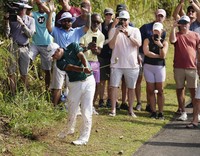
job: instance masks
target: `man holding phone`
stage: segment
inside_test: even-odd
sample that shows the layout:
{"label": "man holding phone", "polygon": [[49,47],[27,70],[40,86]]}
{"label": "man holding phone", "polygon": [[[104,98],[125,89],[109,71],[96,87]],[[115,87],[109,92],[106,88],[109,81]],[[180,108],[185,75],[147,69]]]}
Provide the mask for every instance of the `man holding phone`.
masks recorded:
{"label": "man holding phone", "polygon": [[[90,64],[93,71],[96,83],[96,89],[93,103],[94,105],[99,91],[100,75],[100,64],[97,57],[101,52],[102,47],[103,49],[103,43],[104,45],[105,38],[103,34],[99,29],[100,23],[102,22],[100,14],[95,13],[91,15],[91,27],[88,31],[80,40],[80,45],[84,48],[84,52],[86,57]],[[93,114],[98,114],[95,110],[94,108],[93,110]]]}

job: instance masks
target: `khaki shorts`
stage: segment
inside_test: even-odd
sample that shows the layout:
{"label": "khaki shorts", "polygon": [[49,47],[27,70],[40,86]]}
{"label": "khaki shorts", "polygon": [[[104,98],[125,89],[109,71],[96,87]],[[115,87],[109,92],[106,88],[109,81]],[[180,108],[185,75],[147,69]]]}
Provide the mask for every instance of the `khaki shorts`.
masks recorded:
{"label": "khaki shorts", "polygon": [[9,47],[10,54],[11,54],[10,56],[8,70],[9,75],[11,75],[15,73],[16,73],[16,71],[19,65],[19,70],[21,75],[27,75],[28,73],[29,66],[30,62],[29,53],[29,46],[19,46],[18,44],[14,43]]}
{"label": "khaki shorts", "polygon": [[[198,78],[197,71],[196,69],[186,69],[178,68],[174,68],[174,78],[176,83],[176,87],[177,89],[184,88],[186,86],[188,88],[197,88],[197,82]],[[187,84],[185,86],[185,82],[186,80]]]}
{"label": "khaki shorts", "polygon": [[41,68],[44,70],[51,70],[52,62],[53,61],[49,59],[48,55],[47,46],[41,46],[32,44],[30,48],[30,52],[29,55],[32,60],[36,60],[35,59],[37,56],[38,55],[40,54],[41,62]]}

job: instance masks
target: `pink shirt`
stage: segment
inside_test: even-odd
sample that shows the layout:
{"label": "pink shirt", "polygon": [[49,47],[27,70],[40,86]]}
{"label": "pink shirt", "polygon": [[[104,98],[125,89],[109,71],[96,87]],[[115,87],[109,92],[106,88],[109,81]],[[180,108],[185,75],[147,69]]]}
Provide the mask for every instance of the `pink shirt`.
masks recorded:
{"label": "pink shirt", "polygon": [[174,44],[175,49],[174,58],[174,68],[179,68],[192,69],[196,69],[196,53],[197,47],[200,42],[200,37],[198,33],[191,31],[190,31],[186,34],[176,33],[177,40]]}
{"label": "pink shirt", "polygon": [[[139,47],[138,46],[133,44],[131,40],[123,33],[119,33],[117,37],[115,46],[112,52],[111,63],[111,67],[116,68],[135,68],[139,67],[137,55],[138,57],[138,51]],[[128,33],[130,36],[138,41],[139,45],[141,45],[141,35],[139,29],[137,28],[132,27],[128,26]],[[112,28],[109,33],[109,39],[112,39],[115,33],[116,29],[117,28]],[[118,58],[118,61],[115,65],[115,59]]]}

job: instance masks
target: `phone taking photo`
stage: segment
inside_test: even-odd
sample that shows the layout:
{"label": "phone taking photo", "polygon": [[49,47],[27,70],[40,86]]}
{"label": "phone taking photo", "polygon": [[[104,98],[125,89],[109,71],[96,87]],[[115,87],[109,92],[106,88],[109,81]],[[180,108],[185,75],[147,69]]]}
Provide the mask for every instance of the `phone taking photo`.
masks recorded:
{"label": "phone taking photo", "polygon": [[158,34],[154,34],[153,37],[156,42],[157,40],[158,42],[159,38]]}
{"label": "phone taking photo", "polygon": [[97,42],[97,37],[92,37],[92,42],[95,43]]}

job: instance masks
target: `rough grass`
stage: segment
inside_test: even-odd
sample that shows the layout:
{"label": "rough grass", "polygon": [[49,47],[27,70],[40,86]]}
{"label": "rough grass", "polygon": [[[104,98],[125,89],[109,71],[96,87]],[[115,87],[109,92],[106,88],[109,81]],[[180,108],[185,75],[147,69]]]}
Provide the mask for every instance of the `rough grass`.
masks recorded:
{"label": "rough grass", "polygon": [[[93,123],[91,135],[89,143],[85,146],[74,146],[69,143],[78,138],[79,132],[79,128],[81,124],[81,117],[78,117],[77,127],[74,136],[69,136],[65,139],[60,139],[56,136],[64,127],[65,129],[67,115],[66,115],[65,111],[54,108],[41,96],[37,98],[39,96],[30,95],[23,99],[16,98],[17,104],[11,104],[1,108],[1,114],[6,114],[8,119],[4,118],[0,120],[2,129],[0,129],[0,152],[4,155],[39,155],[58,156],[63,155],[72,156],[77,155],[86,156],[90,155],[101,156],[113,156],[118,155],[121,153],[126,156],[132,155],[140,146],[157,133],[158,133],[163,126],[170,121],[173,116],[174,112],[177,108],[177,105],[173,75],[172,65],[173,61],[173,49],[171,45],[167,57],[167,78],[164,91],[165,97],[165,103],[164,112],[166,120],[162,121],[149,119],[149,113],[144,111],[136,112],[138,118],[133,118],[127,115],[127,112],[122,110],[118,111],[116,117],[112,117],[108,116],[109,109],[103,108],[98,110],[101,115],[93,116]],[[146,102],[145,85],[143,81],[142,88],[142,95],[143,111],[145,108]]]}

